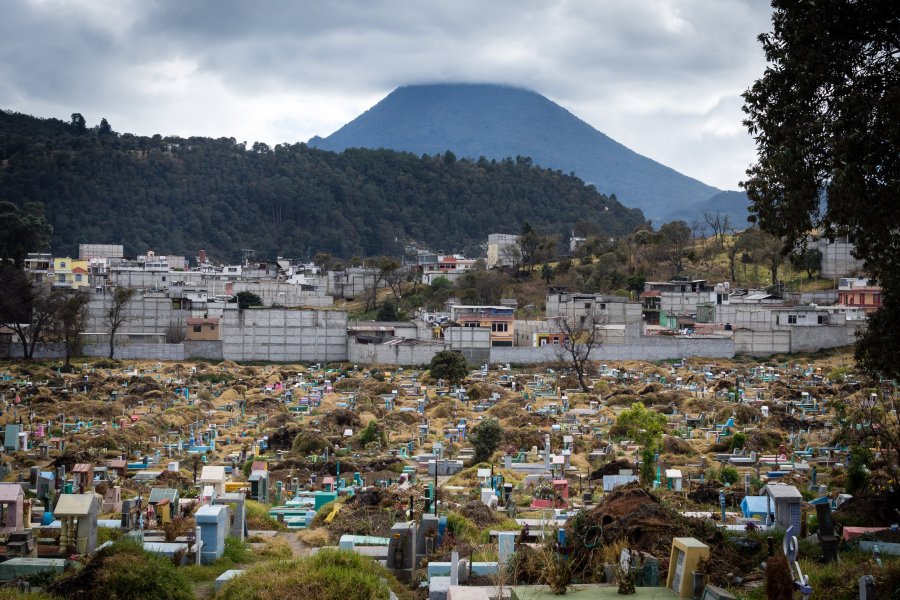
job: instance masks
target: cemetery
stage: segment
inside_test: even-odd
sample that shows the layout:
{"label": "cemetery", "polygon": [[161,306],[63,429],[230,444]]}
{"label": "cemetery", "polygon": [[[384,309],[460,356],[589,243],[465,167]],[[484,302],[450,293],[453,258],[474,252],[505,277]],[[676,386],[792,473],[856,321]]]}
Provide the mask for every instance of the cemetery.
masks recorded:
{"label": "cemetery", "polygon": [[263,598],[254,582],[271,580],[274,589],[313,589],[334,563],[353,573],[360,597],[457,599],[544,598],[562,594],[581,599],[634,595],[639,598],[887,598],[900,587],[900,506],[895,485],[897,449],[875,435],[865,445],[848,433],[896,426],[897,414],[873,410],[896,391],[893,382],[868,382],[855,373],[849,354],[832,354],[769,360],[683,359],[679,361],[599,363],[589,371],[587,392],[565,365],[477,365],[455,382],[433,377],[428,366],[402,368],[342,363],[241,365],[231,362],[78,361],[70,372],[42,362],[0,362],[0,440],[0,587],[27,597],[109,597],[96,580],[126,589],[137,581],[158,581],[177,598]]}

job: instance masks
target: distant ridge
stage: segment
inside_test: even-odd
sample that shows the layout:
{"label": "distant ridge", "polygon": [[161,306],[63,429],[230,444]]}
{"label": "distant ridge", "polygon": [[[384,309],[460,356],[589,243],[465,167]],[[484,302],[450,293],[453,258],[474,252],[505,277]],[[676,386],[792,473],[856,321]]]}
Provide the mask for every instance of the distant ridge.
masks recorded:
{"label": "distant ridge", "polygon": [[[721,191],[639,154],[612,139],[538,93],[520,88],[489,84],[434,84],[399,87],[370,109],[326,138],[314,137],[308,142],[311,146],[339,152],[352,147],[401,150],[422,154],[441,154],[449,150],[461,157],[499,159],[518,156],[529,157],[538,165],[575,174],[605,194],[614,194],[624,205],[641,209],[647,217],[657,222],[680,218],[689,220],[701,217],[707,202]],[[746,221],[745,209],[738,208],[733,220]],[[733,199],[725,204],[735,210]]]}

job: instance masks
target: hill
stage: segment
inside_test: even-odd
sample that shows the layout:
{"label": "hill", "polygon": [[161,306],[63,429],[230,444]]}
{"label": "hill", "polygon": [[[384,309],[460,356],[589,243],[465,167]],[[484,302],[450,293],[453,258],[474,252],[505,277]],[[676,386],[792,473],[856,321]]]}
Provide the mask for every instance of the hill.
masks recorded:
{"label": "hill", "polygon": [[316,137],[309,141],[311,146],[336,151],[354,147],[402,150],[422,154],[439,154],[449,150],[463,157],[502,159],[506,157],[527,156],[540,166],[571,172],[627,205],[640,209],[658,224],[678,217],[690,221],[697,217],[699,205],[720,191],[633,151],[594,128],[563,108],[537,93],[519,88],[484,84],[437,84],[399,87],[373,107],[326,138]]}
{"label": "hill", "polygon": [[518,232],[526,222],[542,233],[567,233],[580,220],[594,221],[606,234],[628,233],[645,221],[640,211],[626,208],[575,177],[532,165],[528,160],[480,161],[458,160],[453,156],[425,157],[385,150],[354,150],[339,154],[310,148],[303,144],[268,146],[256,142],[250,149],[230,138],[143,137],[91,129],[60,121],[0,111],[0,200],[43,203],[53,228],[53,253],[76,255],[78,242],[123,243],[129,255],[149,250],[192,256],[203,247],[217,260],[233,261],[241,248],[254,248],[260,256],[308,257],[320,251],[344,258],[399,253],[405,243],[417,242],[435,250],[477,252],[490,232]]}

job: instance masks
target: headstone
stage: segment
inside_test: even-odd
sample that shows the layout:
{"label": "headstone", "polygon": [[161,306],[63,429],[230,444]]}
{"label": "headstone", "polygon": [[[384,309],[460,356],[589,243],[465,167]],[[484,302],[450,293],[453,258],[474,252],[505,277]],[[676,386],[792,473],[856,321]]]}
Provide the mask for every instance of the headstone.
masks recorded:
{"label": "headstone", "polygon": [[203,506],[198,509],[195,515],[195,519],[199,529],[202,542],[201,557],[201,562],[205,564],[211,563],[222,557],[228,528],[228,510],[226,506],[220,505]]}

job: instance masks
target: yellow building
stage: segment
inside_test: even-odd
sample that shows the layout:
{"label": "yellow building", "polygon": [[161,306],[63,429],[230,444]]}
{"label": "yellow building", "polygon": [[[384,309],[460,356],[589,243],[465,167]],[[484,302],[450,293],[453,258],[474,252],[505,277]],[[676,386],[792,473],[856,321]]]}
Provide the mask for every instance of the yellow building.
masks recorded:
{"label": "yellow building", "polygon": [[51,276],[51,282],[54,287],[76,289],[88,286],[90,284],[88,272],[88,260],[65,258],[53,258]]}

